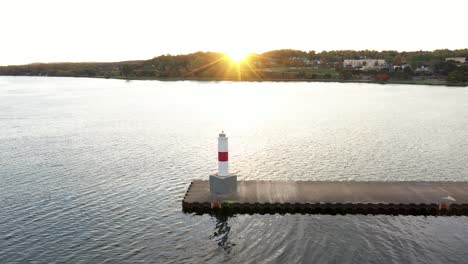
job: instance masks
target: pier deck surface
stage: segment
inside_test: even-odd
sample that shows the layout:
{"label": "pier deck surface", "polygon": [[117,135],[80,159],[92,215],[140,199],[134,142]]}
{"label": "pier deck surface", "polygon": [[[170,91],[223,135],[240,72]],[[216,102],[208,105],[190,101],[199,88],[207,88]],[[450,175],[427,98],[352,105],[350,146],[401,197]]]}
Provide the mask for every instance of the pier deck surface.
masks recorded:
{"label": "pier deck surface", "polygon": [[[468,214],[468,182],[397,182],[357,181],[237,181],[237,193],[223,196],[211,195],[209,187],[209,181],[196,180],[191,183],[183,200],[183,209],[187,212],[208,212],[221,209],[239,213],[245,212],[254,213],[265,211],[269,213],[281,212],[332,213],[365,213],[400,214],[457,214],[464,215]],[[449,196],[455,200],[442,198]]]}

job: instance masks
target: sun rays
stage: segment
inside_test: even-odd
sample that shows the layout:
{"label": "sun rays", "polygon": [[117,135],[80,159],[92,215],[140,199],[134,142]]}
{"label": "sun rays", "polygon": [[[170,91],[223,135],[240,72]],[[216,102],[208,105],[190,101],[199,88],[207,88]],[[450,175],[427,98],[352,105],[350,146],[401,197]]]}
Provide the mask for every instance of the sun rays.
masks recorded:
{"label": "sun rays", "polygon": [[227,57],[235,63],[239,63],[244,61],[248,59],[249,54],[250,53],[239,50],[234,50],[225,53]]}
{"label": "sun rays", "polygon": [[220,53],[219,56],[208,62],[207,62],[200,66],[193,69],[184,76],[187,77],[192,77],[198,79],[205,79],[236,80],[240,81],[243,80],[263,80],[264,78],[262,72],[257,69],[256,65],[261,57],[258,55],[253,53],[236,50]]}

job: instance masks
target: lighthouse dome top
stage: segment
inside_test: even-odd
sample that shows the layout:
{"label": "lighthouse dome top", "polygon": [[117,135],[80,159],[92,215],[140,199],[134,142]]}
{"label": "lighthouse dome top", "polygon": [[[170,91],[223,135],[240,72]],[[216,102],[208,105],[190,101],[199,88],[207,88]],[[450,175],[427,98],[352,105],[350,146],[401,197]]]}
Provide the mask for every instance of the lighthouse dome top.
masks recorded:
{"label": "lighthouse dome top", "polygon": [[219,137],[226,137],[226,135],[223,130],[219,135]]}

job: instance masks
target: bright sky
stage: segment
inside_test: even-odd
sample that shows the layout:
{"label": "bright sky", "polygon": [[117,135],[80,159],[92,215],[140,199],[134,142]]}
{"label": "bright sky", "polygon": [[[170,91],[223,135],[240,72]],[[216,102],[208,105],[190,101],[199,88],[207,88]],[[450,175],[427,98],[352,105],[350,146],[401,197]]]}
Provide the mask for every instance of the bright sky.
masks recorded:
{"label": "bright sky", "polygon": [[455,49],[468,48],[467,26],[465,22],[468,0],[445,0],[441,1],[403,0],[382,1],[372,0],[308,0],[303,1],[293,0],[166,0],[162,1],[146,0],[3,0],[0,6],[0,65],[66,61],[116,61],[138,59],[147,59],[163,54],[184,54],[198,51],[245,52],[262,52],[275,49],[287,48],[305,50],[367,49],[386,50],[431,50],[444,48]]}

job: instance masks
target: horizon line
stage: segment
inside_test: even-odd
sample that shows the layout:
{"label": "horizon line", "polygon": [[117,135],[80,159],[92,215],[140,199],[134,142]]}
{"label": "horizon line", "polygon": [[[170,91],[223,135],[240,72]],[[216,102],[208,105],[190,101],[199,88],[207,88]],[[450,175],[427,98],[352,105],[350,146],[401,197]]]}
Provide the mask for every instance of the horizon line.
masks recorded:
{"label": "horizon line", "polygon": [[[145,59],[138,59],[116,60],[107,60],[95,61],[91,60],[75,61],[43,61],[33,62],[21,64],[3,64],[2,65],[0,61],[0,67],[17,66],[21,66],[39,64],[61,64],[68,63],[72,64],[89,63],[112,63],[135,62],[144,61],[149,60],[163,56],[178,56],[189,55],[201,52],[204,53],[225,53],[228,51],[219,51],[199,50],[194,52],[182,53],[162,53],[153,57]],[[289,48],[285,48],[269,50],[261,52],[247,52],[250,54],[263,54],[268,52],[284,50],[289,50],[305,52],[312,52],[320,53],[325,52],[348,51],[370,51],[383,52],[394,51],[399,53],[408,52],[406,53],[419,52],[432,52],[444,50],[451,51],[456,51],[465,50],[465,52],[468,52],[468,48],[463,48],[454,49],[444,48],[439,48],[431,50],[402,50],[384,49],[380,50],[376,49],[342,49],[320,50],[305,50]],[[468,53],[465,54],[468,56]]]}

